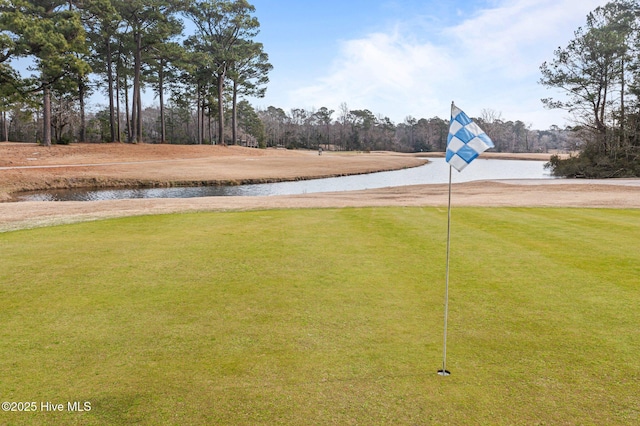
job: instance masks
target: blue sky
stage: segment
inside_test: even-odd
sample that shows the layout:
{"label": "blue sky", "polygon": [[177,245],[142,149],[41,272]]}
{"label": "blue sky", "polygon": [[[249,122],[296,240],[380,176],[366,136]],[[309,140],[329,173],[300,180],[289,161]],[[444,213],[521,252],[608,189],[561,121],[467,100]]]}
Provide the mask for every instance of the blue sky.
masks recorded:
{"label": "blue sky", "polygon": [[377,115],[386,116],[399,124],[409,115],[418,118],[449,117],[451,100],[471,116],[481,116],[483,109],[501,114],[502,120],[521,120],[536,129],[545,129],[554,124],[564,126],[569,118],[564,111],[545,109],[539,99],[557,94],[537,83],[540,78],[539,67],[545,60],[552,60],[555,48],[566,46],[576,29],[584,24],[587,13],[605,4],[608,0],[467,0],[463,1],[420,0],[251,0],[261,25],[258,41],[262,42],[273,66],[266,98],[251,100],[258,107],[276,106],[288,111],[293,108],[317,109],[324,106],[338,111],[343,102],[351,109],[368,109]]}

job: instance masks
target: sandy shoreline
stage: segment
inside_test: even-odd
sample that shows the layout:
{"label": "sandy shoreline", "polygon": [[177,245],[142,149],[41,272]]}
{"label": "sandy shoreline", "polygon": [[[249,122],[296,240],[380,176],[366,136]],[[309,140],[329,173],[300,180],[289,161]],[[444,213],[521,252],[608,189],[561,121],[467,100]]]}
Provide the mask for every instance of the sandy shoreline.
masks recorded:
{"label": "sandy shoreline", "polygon": [[[81,144],[51,149],[28,144],[0,144],[0,195],[6,200],[10,192],[18,190],[74,186],[104,186],[144,184],[166,186],[174,182],[197,182],[202,183],[289,180],[397,169],[422,165],[426,160],[413,155],[390,153],[324,153],[321,157],[316,153],[305,151],[261,150],[233,147],[146,145]],[[123,216],[182,212],[293,208],[329,208],[379,206],[447,206],[448,185],[435,184],[355,191],[282,196],[207,197],[183,199],[144,199],[83,202],[0,202],[0,232],[19,229]],[[640,180],[624,179],[601,181],[484,181],[455,184],[453,188],[452,205],[457,206],[574,207],[640,208]],[[484,157],[546,159],[544,153],[524,156],[484,153]]]}

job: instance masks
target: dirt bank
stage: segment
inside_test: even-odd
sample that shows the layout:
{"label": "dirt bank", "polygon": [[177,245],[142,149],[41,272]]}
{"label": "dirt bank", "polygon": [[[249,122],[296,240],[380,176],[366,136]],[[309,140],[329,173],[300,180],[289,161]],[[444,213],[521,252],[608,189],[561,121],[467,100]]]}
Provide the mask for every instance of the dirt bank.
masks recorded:
{"label": "dirt bank", "polygon": [[413,167],[426,163],[426,159],[394,153],[324,153],[320,156],[317,152],[269,149],[263,150],[233,146],[227,147],[218,146],[130,144],[79,144],[64,146],[41,147],[34,144],[0,143],[0,201],[11,201],[11,194],[18,191],[82,187],[100,188],[111,187],[145,187],[256,183],[338,176]]}

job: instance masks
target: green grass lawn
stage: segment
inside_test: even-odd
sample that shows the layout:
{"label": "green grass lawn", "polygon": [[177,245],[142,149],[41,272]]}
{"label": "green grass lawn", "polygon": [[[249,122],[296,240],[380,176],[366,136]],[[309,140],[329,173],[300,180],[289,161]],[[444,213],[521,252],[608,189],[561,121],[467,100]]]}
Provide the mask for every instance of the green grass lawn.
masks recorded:
{"label": "green grass lawn", "polygon": [[[638,424],[640,420],[640,210],[574,209],[459,208],[453,210],[447,367],[453,374],[445,378],[435,374],[442,362],[446,227],[446,208],[370,208],[207,213],[125,218],[0,234],[0,401],[36,402],[37,412],[0,412],[0,424],[174,424],[178,425],[331,424]],[[90,411],[68,413],[68,402],[90,402]],[[64,404],[64,412],[41,411],[45,402]]]}

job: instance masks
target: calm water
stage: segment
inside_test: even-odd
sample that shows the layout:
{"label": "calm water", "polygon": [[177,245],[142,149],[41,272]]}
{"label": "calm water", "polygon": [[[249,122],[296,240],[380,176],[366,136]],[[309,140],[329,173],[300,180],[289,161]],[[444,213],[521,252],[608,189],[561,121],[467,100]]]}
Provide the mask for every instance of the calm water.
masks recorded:
{"label": "calm water", "polygon": [[[217,196],[258,196],[289,195],[324,192],[360,190],[421,184],[435,184],[448,183],[449,167],[443,158],[434,158],[430,163],[416,168],[359,175],[300,181],[232,186],[186,187],[135,189],[89,190],[83,189],[47,191],[24,194],[17,198],[21,201],[90,201],[116,199],[145,198],[183,198]],[[549,171],[544,169],[545,161],[493,160],[478,158],[462,172],[453,171],[452,181],[456,183],[479,180],[524,179],[551,179]]]}

